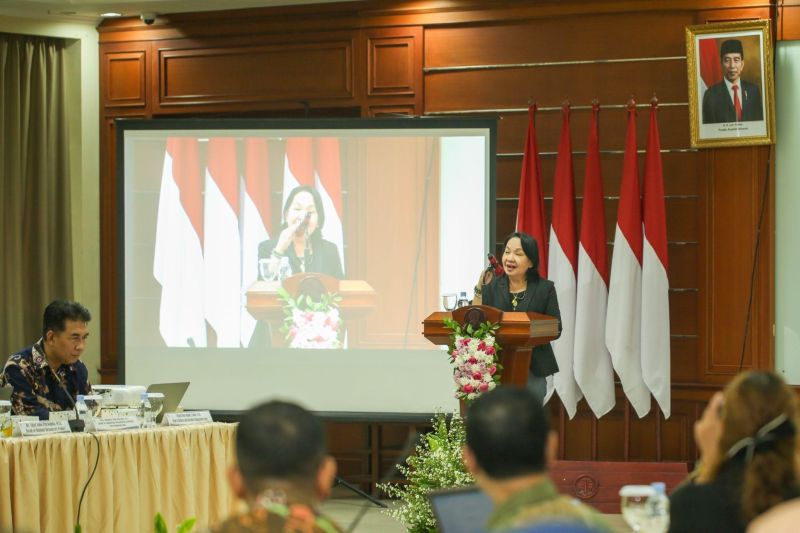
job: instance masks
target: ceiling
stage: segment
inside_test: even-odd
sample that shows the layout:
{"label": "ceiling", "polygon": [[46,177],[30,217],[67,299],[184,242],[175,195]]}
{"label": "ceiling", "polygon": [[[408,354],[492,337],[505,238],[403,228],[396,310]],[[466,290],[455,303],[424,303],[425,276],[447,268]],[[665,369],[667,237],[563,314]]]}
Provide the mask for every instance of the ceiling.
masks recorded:
{"label": "ceiling", "polygon": [[142,13],[166,14],[172,13],[239,9],[245,8],[294,5],[331,2],[340,0],[176,0],[0,0],[0,15],[8,15],[50,20],[56,20],[91,23],[96,26],[101,20],[100,13],[111,12],[118,12],[125,16],[138,16]]}

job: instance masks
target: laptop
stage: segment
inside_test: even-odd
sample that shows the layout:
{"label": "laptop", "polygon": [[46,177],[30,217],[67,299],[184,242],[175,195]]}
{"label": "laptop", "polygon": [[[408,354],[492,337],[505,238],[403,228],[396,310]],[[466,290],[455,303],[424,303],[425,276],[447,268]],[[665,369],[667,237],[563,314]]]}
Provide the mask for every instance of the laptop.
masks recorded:
{"label": "laptop", "polygon": [[428,495],[438,526],[438,530],[442,533],[487,533],[486,524],[494,508],[494,504],[487,495],[474,485],[457,488],[433,491]]}
{"label": "laptop", "polygon": [[147,393],[161,393],[165,396],[162,410],[157,417],[156,422],[160,423],[167,412],[175,412],[187,390],[191,382],[177,382],[175,383],[167,383],[151,384],[147,389]]}

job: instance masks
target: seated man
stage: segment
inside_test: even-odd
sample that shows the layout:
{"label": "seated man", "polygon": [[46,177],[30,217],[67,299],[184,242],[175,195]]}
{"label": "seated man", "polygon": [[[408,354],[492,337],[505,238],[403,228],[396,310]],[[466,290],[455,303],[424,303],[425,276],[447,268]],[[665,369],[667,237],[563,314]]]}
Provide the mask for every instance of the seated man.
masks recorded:
{"label": "seated man", "polygon": [[76,396],[91,394],[87,367],[80,361],[88,335],[88,322],[92,319],[89,311],[78,302],[55,300],[46,307],[43,318],[42,337],[34,344],[9,357],[0,377],[0,386],[10,385],[13,389],[11,398],[13,413],[20,415],[36,415],[42,420],[48,420],[50,411],[73,410]]}
{"label": "seated man", "polygon": [[528,390],[509,387],[499,387],[494,391],[484,394],[470,407],[466,423],[466,443],[464,458],[467,469],[474,475],[477,483],[496,505],[487,525],[490,531],[503,531],[529,526],[549,524],[564,524],[589,527],[594,531],[612,531],[598,512],[572,498],[558,494],[557,489],[546,473],[548,463],[555,459],[557,447],[557,435],[549,430],[548,416],[540,400]]}
{"label": "seated man", "polygon": [[336,471],[335,459],[326,454],[323,424],[313,415],[295,404],[273,401],[253,408],[242,417],[237,430],[236,441],[237,465],[229,469],[229,482],[236,496],[247,501],[249,508],[247,513],[229,518],[212,531],[220,533],[292,532],[333,533],[342,531],[317,511],[317,504],[328,497]]}

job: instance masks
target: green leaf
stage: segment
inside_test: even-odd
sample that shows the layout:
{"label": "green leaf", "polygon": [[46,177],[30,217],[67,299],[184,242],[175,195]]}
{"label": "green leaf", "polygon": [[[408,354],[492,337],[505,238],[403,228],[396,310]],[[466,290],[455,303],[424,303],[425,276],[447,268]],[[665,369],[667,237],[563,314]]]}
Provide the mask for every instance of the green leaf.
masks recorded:
{"label": "green leaf", "polygon": [[82,528],[80,524],[75,524],[73,532],[76,533],[82,533]]}
{"label": "green leaf", "polygon": [[154,520],[154,529],[155,533],[168,533],[167,525],[161,513],[157,513]]}
{"label": "green leaf", "polygon": [[194,527],[196,523],[196,518],[190,518],[185,520],[180,524],[179,524],[177,529],[177,533],[187,533],[191,531]]}

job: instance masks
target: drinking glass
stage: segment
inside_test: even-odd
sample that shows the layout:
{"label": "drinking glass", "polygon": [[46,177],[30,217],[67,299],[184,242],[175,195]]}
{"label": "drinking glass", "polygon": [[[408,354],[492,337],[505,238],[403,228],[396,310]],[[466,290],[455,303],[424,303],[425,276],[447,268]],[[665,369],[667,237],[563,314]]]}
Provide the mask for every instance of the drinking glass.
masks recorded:
{"label": "drinking glass", "polygon": [[93,418],[99,418],[102,408],[102,395],[87,395],[83,398],[89,412]]}
{"label": "drinking glass", "polygon": [[164,393],[148,393],[148,399],[151,405],[152,417],[154,423],[163,409],[164,399]]}
{"label": "drinking glass", "polygon": [[651,497],[655,496],[655,491],[651,486],[643,485],[625,485],[620,489],[621,505],[621,510],[624,519],[634,532],[640,532],[645,521],[647,520],[649,512],[648,502]]}
{"label": "drinking glass", "polygon": [[458,300],[458,295],[455,293],[446,293],[442,295],[442,300],[443,306],[446,311],[452,311],[456,308]]}

